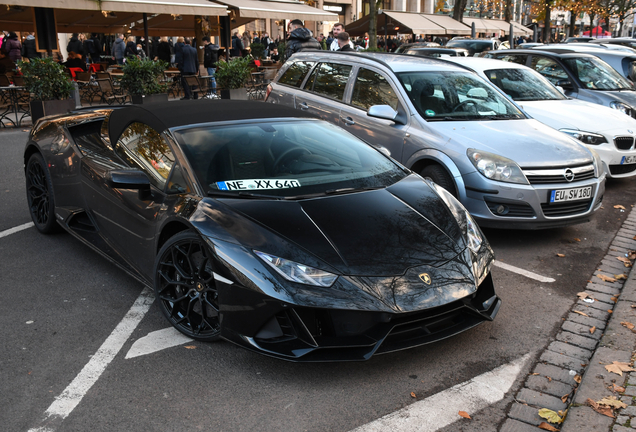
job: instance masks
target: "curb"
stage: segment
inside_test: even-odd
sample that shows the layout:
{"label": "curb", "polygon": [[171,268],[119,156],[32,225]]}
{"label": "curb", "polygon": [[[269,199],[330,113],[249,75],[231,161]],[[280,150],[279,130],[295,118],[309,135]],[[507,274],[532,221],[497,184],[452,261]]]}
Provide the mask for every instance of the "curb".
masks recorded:
{"label": "curb", "polygon": [[[584,291],[595,300],[591,304],[579,298],[565,319],[558,334],[541,355],[537,363],[517,393],[499,432],[534,432],[542,430],[539,425],[546,420],[537,414],[543,407],[557,412],[569,409],[563,424],[549,424],[556,429],[564,432],[598,431],[603,432],[634,432],[636,428],[636,372],[617,374],[608,372],[604,366],[616,361],[631,363],[636,345],[636,332],[624,327],[621,322],[636,323],[636,310],[631,306],[636,303],[636,274],[615,257],[624,257],[629,251],[636,250],[636,207],[628,216],[612,241],[606,254],[593,274]],[[587,403],[588,398],[597,401],[608,396],[614,396],[627,404],[627,408],[613,411],[616,418],[608,417],[593,410]],[[624,281],[606,282],[598,275],[612,276],[628,272],[629,276]],[[613,391],[614,385],[626,388],[622,394]]]}

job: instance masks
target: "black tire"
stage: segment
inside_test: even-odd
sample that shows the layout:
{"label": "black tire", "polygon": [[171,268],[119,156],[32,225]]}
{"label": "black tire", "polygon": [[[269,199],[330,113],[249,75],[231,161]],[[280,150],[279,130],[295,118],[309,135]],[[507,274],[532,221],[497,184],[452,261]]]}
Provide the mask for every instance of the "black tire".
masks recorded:
{"label": "black tire", "polygon": [[208,342],[220,339],[221,328],[219,318],[218,294],[213,273],[212,255],[205,243],[194,231],[183,231],[170,238],[164,245],[159,252],[156,260],[154,272],[154,285],[156,297],[160,308],[170,323],[180,332],[191,338]]}
{"label": "black tire", "polygon": [[457,197],[454,183],[452,179],[445,169],[441,166],[436,164],[432,164],[427,166],[421,171],[420,175],[425,179],[430,180],[448,191],[455,197]]}
{"label": "black tire", "polygon": [[28,160],[25,173],[26,179],[27,200],[31,217],[35,226],[41,233],[50,234],[61,231],[61,227],[57,222],[55,216],[55,207],[52,184],[49,171],[41,154],[35,152]]}

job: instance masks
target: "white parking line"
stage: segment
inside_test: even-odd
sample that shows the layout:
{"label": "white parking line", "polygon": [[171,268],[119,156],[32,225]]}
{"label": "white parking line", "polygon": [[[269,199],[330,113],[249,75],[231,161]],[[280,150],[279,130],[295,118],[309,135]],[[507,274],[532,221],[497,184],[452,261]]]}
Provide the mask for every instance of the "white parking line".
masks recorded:
{"label": "white parking line", "polygon": [[10,235],[23,230],[30,228],[34,226],[34,222],[30,222],[5,230],[0,232],[0,238],[2,238]]}
{"label": "white parking line", "polygon": [[548,283],[555,282],[555,279],[543,276],[520,268],[495,260],[493,263],[496,266],[509,271],[520,274],[524,276],[541,282]]}
{"label": "white parking line", "polygon": [[512,386],[525,363],[531,358],[532,354],[529,353],[519,359],[478,376],[466,382],[457,385],[385,416],[379,419],[355,429],[350,432],[383,432],[388,431],[411,432],[434,432],[461,419],[457,412],[462,411],[473,414],[503,399],[505,395]]}
{"label": "white parking line", "polygon": [[169,327],[161,330],[150,332],[145,336],[135,341],[129,350],[124,359],[128,359],[149,354],[193,341],[193,339],[189,338],[181,333],[173,327]]}
{"label": "white parking line", "polygon": [[145,287],[128,312],[102,345],[67,388],[60,394],[46,411],[43,419],[38,427],[30,429],[29,432],[54,432],[79,403],[92,386],[99,378],[107,366],[117,354],[149,309],[154,299],[154,295],[150,287]]}

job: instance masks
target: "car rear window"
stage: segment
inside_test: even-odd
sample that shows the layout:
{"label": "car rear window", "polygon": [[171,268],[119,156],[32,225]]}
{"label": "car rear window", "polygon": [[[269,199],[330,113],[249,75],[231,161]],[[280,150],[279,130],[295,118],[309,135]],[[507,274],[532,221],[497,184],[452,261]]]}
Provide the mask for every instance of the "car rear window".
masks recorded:
{"label": "car rear window", "polygon": [[300,87],[304,79],[304,78],[315,63],[313,62],[294,62],[283,74],[280,78],[278,82],[281,84],[289,85],[295,87]]}

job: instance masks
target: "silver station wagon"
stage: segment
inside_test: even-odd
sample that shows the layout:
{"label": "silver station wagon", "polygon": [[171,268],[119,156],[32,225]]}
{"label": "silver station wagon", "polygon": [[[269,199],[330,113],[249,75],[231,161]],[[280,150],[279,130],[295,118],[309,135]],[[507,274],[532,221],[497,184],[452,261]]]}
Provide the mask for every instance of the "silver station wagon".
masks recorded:
{"label": "silver station wagon", "polygon": [[365,54],[313,51],[294,54],[284,65],[268,88],[266,101],[295,107],[342,127],[388,154],[408,168],[435,182],[455,195],[482,226],[532,229],[564,226],[586,221],[601,206],[606,176],[598,155],[572,138],[528,117],[498,89],[466,68],[443,60],[422,58],[398,54],[364,53]]}

